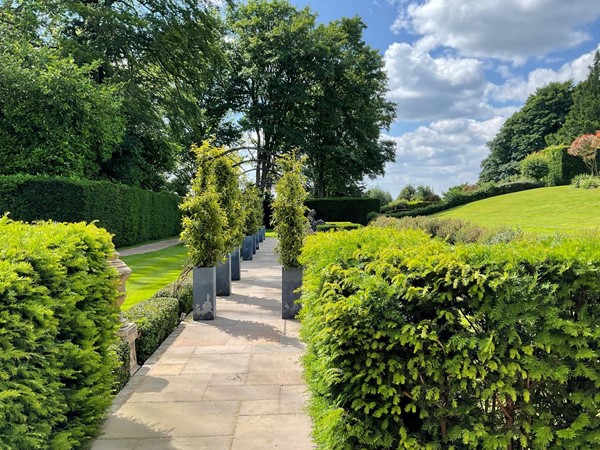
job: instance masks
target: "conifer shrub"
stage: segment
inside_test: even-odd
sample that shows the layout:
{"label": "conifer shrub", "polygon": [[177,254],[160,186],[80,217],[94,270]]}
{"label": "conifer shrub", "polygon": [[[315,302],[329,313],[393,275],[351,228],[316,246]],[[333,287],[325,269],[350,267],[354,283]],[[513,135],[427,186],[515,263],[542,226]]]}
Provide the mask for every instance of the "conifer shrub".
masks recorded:
{"label": "conifer shrub", "polygon": [[598,363],[600,342],[600,238],[543,238],[491,245],[450,243],[428,237],[424,231],[369,228],[341,233],[318,233],[308,237],[300,261],[305,267],[301,335],[308,345],[303,362],[311,395],[310,406],[316,443],[322,449],[416,449],[587,449],[600,447],[600,367]]}
{"label": "conifer shrub", "polygon": [[119,274],[107,264],[115,250],[108,232],[93,225],[43,222],[28,225],[5,218],[0,218],[0,449],[83,448],[96,431],[110,403],[115,383],[115,370],[118,366],[114,347],[117,342],[118,315],[116,281]]}
{"label": "conifer shrub", "polygon": [[179,322],[179,302],[176,298],[160,297],[155,297],[136,304],[122,314],[127,318],[127,320],[136,324],[140,335],[136,340],[136,351],[138,364],[142,365],[171,333],[177,326]]}

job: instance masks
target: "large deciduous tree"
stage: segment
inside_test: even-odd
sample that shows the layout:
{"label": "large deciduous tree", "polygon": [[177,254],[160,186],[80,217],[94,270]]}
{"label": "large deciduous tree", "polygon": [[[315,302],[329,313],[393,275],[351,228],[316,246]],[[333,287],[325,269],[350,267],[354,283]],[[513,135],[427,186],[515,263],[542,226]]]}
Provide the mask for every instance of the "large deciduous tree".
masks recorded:
{"label": "large deciduous tree", "polygon": [[240,122],[256,149],[257,183],[263,192],[269,190],[273,182],[275,157],[295,149],[308,157],[306,165],[307,174],[316,196],[343,194],[356,190],[366,175],[374,176],[383,173],[385,162],[395,159],[392,142],[380,140],[380,130],[389,127],[394,117],[394,105],[385,100],[386,77],[381,56],[362,41],[363,22],[359,18],[347,19],[320,26],[315,26],[315,15],[307,8],[298,10],[285,0],[251,0],[246,4],[230,8],[228,18],[233,44],[232,55],[235,77],[231,94],[232,102],[242,115]]}
{"label": "large deciduous tree", "polygon": [[557,132],[562,126],[573,102],[572,94],[573,88],[572,81],[560,83],[554,82],[540,88],[526,100],[525,105],[505,122],[496,136],[487,144],[490,151],[489,156],[481,162],[480,182],[508,180],[513,175],[519,175],[519,163],[529,154],[539,151],[547,146],[546,137]]}

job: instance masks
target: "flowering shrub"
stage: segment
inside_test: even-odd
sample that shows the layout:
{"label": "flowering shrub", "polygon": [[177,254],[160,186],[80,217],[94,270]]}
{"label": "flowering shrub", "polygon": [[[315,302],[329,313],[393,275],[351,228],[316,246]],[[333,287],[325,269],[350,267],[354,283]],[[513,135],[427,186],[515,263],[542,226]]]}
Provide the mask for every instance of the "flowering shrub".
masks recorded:
{"label": "flowering shrub", "polygon": [[598,173],[596,159],[597,152],[600,147],[600,131],[598,131],[594,134],[584,134],[575,139],[568,150],[569,155],[580,156],[593,175],[597,175]]}

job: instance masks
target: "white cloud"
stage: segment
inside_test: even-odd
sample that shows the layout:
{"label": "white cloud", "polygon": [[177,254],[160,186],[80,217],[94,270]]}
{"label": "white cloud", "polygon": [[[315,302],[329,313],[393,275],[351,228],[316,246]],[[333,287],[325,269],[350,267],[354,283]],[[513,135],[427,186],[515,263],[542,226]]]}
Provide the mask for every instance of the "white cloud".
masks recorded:
{"label": "white cloud", "polygon": [[439,46],[457,49],[464,55],[474,57],[490,57],[519,63],[532,56],[542,56],[556,50],[571,48],[590,39],[590,36],[581,30],[582,26],[593,21],[600,16],[600,2],[596,0],[578,0],[574,1],[554,0],[427,0],[423,2],[411,2],[407,5],[401,2],[399,16],[393,27],[397,30],[403,28],[424,37],[418,45],[423,51]]}
{"label": "white cloud", "polygon": [[403,120],[411,120],[426,121],[465,116],[489,116],[491,112],[483,99],[487,84],[485,78],[483,62],[475,59],[443,57],[433,58],[426,52],[422,52],[405,43],[394,43],[386,50],[384,58],[389,79],[388,85],[389,91],[388,98],[397,104],[398,119]]}
{"label": "white cloud", "polygon": [[388,164],[385,177],[369,181],[368,185],[378,185],[396,197],[403,186],[409,183],[416,185],[421,184],[432,186],[437,193],[441,193],[450,187],[465,182],[473,182],[477,180],[481,161],[489,152],[485,144],[495,136],[504,121],[505,117],[495,117],[485,121],[478,121],[471,119],[453,119],[434,122],[427,126],[420,127],[416,130],[391,139],[395,141],[397,146],[395,163]]}
{"label": "white cloud", "polygon": [[554,70],[547,68],[539,68],[534,70],[529,73],[526,79],[520,78],[509,78],[502,86],[494,85],[490,86],[489,93],[493,99],[503,102],[510,101],[524,101],[540,87],[544,86],[551,82],[560,82],[571,80],[577,83],[587,78],[589,71],[589,67],[593,62],[595,50],[579,57],[561,66],[558,70]]}

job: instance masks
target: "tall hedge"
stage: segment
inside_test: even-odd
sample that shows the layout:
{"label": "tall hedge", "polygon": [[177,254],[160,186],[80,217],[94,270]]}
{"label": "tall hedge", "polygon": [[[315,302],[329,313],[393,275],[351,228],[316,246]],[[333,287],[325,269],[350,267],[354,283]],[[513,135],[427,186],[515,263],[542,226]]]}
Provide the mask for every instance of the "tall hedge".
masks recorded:
{"label": "tall hedge", "polygon": [[579,449],[600,448],[600,238],[536,240],[494,245],[468,244],[454,246],[416,230],[367,229],[338,233],[319,233],[309,237],[300,261],[305,265],[301,335],[308,345],[304,363],[310,391],[315,440],[321,449]]}
{"label": "tall hedge", "polygon": [[144,241],[176,236],[181,230],[181,214],[178,207],[181,200],[178,196],[165,193],[158,193],[108,182],[39,177],[22,175],[0,176],[0,213],[9,212],[12,219],[30,222],[36,220],[52,220],[62,222],[98,221],[98,226],[105,228],[114,235],[114,244],[118,247],[134,245]]}
{"label": "tall hedge", "polygon": [[115,304],[117,272],[109,267],[107,261],[115,251],[108,232],[93,225],[44,223],[29,225],[9,220],[5,217],[0,219],[0,449],[61,449],[82,448],[95,432],[110,403],[115,380],[114,369],[118,366],[114,349],[117,338],[118,316]]}
{"label": "tall hedge", "polygon": [[334,222],[352,222],[364,225],[368,223],[367,215],[371,212],[380,212],[380,200],[376,198],[362,198],[344,197],[340,198],[306,199],[305,204],[308,208],[316,210],[316,218]]}
{"label": "tall hedge", "polygon": [[548,185],[552,186],[563,185],[568,185],[575,176],[580,174],[587,173],[588,169],[582,159],[568,154],[567,150],[568,146],[551,146],[540,152],[547,157],[549,172],[547,177]]}

